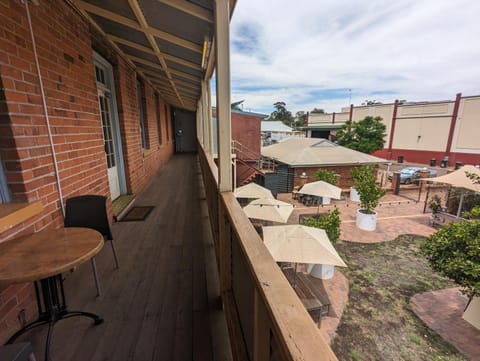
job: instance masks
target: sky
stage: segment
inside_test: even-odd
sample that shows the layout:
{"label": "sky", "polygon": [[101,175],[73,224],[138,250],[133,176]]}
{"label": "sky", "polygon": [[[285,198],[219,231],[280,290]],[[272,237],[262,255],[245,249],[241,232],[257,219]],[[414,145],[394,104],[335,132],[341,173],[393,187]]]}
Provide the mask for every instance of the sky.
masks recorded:
{"label": "sky", "polygon": [[480,94],[480,1],[476,0],[288,0],[238,0],[231,22],[231,70],[232,102],[244,100],[244,110],[267,114],[272,113],[274,102],[283,101],[292,113],[322,108],[329,112],[337,112],[351,103],[358,105],[368,100],[390,103],[399,100],[418,101],[453,100],[459,91],[465,96]]}

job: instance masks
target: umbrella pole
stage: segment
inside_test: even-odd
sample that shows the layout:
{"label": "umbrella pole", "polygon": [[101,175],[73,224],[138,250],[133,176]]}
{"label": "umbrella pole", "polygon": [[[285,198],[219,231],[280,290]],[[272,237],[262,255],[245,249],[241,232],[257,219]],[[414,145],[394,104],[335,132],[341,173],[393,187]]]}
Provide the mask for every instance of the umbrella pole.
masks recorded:
{"label": "umbrella pole", "polygon": [[296,280],[297,266],[297,262],[295,262],[294,272],[293,283],[293,288],[297,287],[295,286],[296,282]]}
{"label": "umbrella pole", "polygon": [[462,208],[463,205],[464,193],[466,191],[462,190],[459,202],[459,204],[456,217],[459,218],[460,216],[460,215]]}

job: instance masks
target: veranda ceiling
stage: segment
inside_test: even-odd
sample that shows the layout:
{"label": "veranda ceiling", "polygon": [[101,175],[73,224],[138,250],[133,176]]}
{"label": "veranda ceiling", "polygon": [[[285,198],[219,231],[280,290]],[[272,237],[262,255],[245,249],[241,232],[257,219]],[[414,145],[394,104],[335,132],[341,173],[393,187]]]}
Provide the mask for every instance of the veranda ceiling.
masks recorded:
{"label": "veranda ceiling", "polygon": [[[208,53],[213,57],[214,17],[214,0],[72,0],[73,4],[99,29],[130,62],[145,79],[151,83],[170,104],[183,109],[194,110],[201,93],[201,82],[205,77],[206,71],[209,78],[212,68],[207,69]],[[230,0],[230,8],[233,9],[235,1]]]}

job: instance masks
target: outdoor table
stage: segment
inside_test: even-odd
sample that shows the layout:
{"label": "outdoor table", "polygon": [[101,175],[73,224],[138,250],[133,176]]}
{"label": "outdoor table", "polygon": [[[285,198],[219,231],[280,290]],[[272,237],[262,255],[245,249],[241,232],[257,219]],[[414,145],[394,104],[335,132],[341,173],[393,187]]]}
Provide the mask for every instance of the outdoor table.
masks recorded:
{"label": "outdoor table", "polygon": [[301,272],[297,272],[292,268],[286,268],[281,269],[290,283],[304,306],[314,321],[320,326],[321,318],[322,316],[328,314],[329,305],[323,304],[319,298],[317,292],[314,291],[314,286],[308,279],[305,274]]}
{"label": "outdoor table", "polygon": [[45,349],[45,360],[49,361],[49,351],[52,331],[56,322],[61,319],[78,316],[84,316],[92,318],[95,325],[101,324],[104,320],[94,313],[79,311],[69,311],[67,308],[65,295],[61,273],[69,270],[89,260],[102,249],[104,241],[103,236],[95,230],[84,228],[73,227],[53,230],[46,230],[6,241],[0,244],[0,286],[16,283],[34,282],[39,317],[36,320],[25,325],[8,340],[7,344],[12,343],[22,334],[40,325],[48,324],[48,330]]}

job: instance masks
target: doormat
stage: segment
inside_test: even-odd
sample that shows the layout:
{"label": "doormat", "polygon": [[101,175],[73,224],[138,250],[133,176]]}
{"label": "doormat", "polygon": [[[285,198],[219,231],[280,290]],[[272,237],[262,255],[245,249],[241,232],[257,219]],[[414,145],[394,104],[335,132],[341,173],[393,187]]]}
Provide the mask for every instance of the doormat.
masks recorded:
{"label": "doormat", "polygon": [[151,206],[139,206],[137,207],[132,207],[128,212],[120,221],[121,222],[134,221],[144,221],[153,209],[155,207]]}

